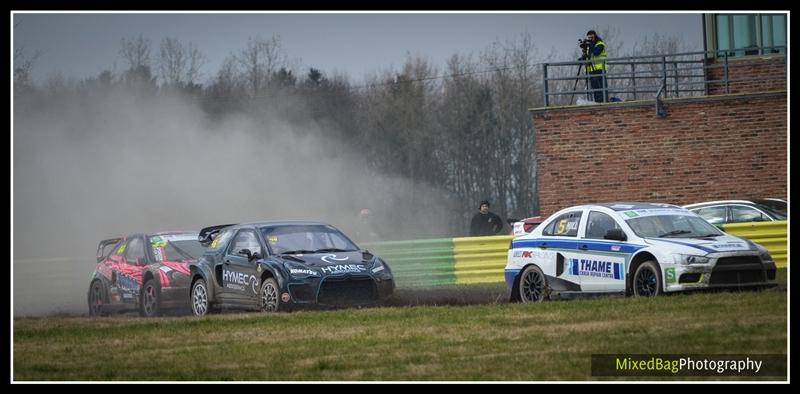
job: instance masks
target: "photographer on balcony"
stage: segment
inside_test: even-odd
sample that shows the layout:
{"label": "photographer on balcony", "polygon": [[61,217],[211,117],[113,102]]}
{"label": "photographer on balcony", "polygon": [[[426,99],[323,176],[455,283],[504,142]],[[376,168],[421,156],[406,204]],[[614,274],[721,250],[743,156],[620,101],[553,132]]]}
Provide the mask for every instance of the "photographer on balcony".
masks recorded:
{"label": "photographer on balcony", "polygon": [[586,61],[585,68],[589,78],[590,85],[593,91],[595,102],[605,102],[605,89],[607,89],[606,73],[607,69],[606,61],[607,55],[606,45],[593,29],[587,32],[586,39],[578,41],[583,53],[579,61]]}

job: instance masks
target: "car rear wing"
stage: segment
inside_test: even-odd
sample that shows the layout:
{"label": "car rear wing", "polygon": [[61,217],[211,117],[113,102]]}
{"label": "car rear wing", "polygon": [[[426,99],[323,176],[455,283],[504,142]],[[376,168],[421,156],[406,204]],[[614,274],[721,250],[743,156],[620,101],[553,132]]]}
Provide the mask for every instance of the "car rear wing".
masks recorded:
{"label": "car rear wing", "polygon": [[97,250],[96,257],[98,263],[104,259],[113,251],[113,247],[120,242],[123,238],[120,237],[116,238],[112,238],[100,241]]}
{"label": "car rear wing", "polygon": [[220,232],[224,228],[235,225],[236,224],[227,224],[223,225],[217,225],[204,228],[200,230],[198,237],[199,242],[204,246],[208,246],[212,241],[216,234]]}

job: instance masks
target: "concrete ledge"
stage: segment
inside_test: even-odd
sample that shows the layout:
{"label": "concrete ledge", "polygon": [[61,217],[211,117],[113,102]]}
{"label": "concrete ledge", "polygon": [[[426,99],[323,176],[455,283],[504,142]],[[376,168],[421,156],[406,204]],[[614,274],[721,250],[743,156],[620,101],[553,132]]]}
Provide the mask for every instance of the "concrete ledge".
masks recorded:
{"label": "concrete ledge", "polygon": [[[779,90],[777,91],[755,92],[702,96],[667,98],[662,99],[663,104],[723,101],[737,100],[751,98],[786,96],[787,90]],[[647,100],[636,100],[623,102],[605,103],[586,105],[553,106],[547,107],[530,108],[528,111],[534,114],[543,113],[550,111],[580,111],[588,109],[594,109],[592,110],[651,106],[655,105],[655,99],[649,99]]]}

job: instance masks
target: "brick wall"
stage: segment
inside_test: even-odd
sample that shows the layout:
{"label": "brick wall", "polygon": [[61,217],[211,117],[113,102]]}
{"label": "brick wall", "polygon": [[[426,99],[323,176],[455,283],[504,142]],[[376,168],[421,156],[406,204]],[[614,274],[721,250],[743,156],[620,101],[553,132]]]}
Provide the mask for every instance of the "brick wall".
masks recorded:
{"label": "brick wall", "polygon": [[785,92],[664,100],[669,115],[665,119],[656,116],[654,103],[625,103],[594,106],[535,109],[531,111],[534,119],[539,198],[541,214],[549,215],[564,207],[585,203],[620,201],[666,202],[680,205],[716,199],[752,197],[787,197],[787,97]]}
{"label": "brick wall", "polygon": [[[740,58],[728,58],[728,78],[730,82],[730,93],[760,92],[782,90],[786,89],[785,56],[774,56],[764,57],[752,56]],[[707,66],[712,67],[707,69],[707,80],[724,80],[724,58],[708,59]],[[710,83],[708,87],[708,95],[726,94],[724,83]],[[744,81],[735,81],[750,78],[776,78],[768,80]]]}

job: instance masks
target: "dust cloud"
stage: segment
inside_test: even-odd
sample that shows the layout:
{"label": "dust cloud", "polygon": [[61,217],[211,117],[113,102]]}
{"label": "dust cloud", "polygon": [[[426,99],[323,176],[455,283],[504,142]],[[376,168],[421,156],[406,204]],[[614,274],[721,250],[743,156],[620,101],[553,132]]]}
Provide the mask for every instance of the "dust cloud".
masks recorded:
{"label": "dust cloud", "polygon": [[267,220],[313,220],[331,223],[355,238],[357,214],[361,208],[371,208],[383,240],[426,238],[444,236],[452,215],[444,192],[400,178],[373,173],[351,141],[340,141],[331,136],[340,135],[314,122],[287,121],[279,114],[266,110],[250,115],[240,114],[211,119],[196,100],[168,97],[145,98],[121,90],[96,97],[76,97],[38,102],[34,107],[14,107],[13,150],[13,315],[87,314],[86,296],[99,240],[130,233],[172,230],[196,230],[209,225]]}

